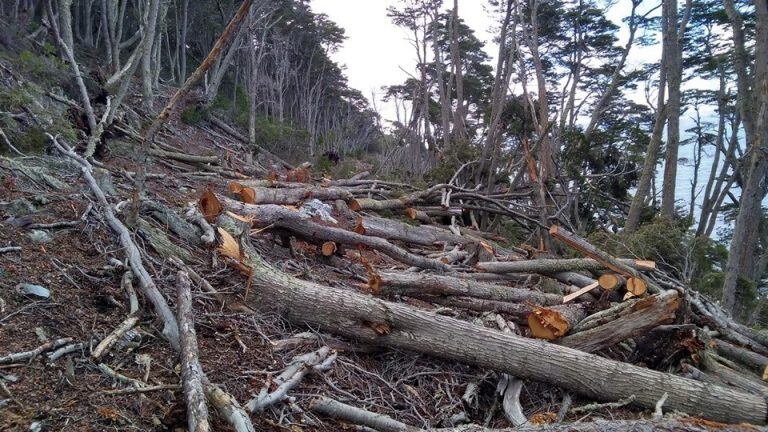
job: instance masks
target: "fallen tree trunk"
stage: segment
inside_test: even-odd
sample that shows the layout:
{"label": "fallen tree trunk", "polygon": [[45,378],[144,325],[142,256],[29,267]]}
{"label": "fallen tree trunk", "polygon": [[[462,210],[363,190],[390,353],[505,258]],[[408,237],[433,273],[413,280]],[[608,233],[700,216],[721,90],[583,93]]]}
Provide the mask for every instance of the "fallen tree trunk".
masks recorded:
{"label": "fallen tree trunk", "polygon": [[165,159],[171,159],[190,163],[217,164],[219,160],[218,156],[201,156],[163,150],[158,148],[150,148],[149,152],[151,155]]}
{"label": "fallen tree trunk", "polygon": [[550,383],[597,400],[617,400],[634,394],[637,405],[652,409],[664,394],[669,394],[665,407],[723,422],[765,424],[768,407],[763,398],[722,387],[707,385],[696,381],[603,358],[569,348],[503,333],[474,325],[461,320],[436,315],[357,293],[297,279],[276,269],[264,261],[255,251],[249,250],[243,264],[250,267],[254,286],[252,303],[255,307],[277,309],[291,321],[325,329],[338,334],[374,344],[424,353],[485,368],[493,369],[519,377]]}
{"label": "fallen tree trunk", "polygon": [[[575,259],[543,259],[512,261],[489,262],[479,263],[476,266],[479,270],[496,273],[534,273],[549,274],[576,271],[592,271],[597,272],[606,270],[609,267],[605,264],[593,259],[586,258],[586,259],[577,258]],[[645,261],[629,259],[619,259],[618,262],[631,268],[638,270],[650,270],[656,266],[650,266],[649,261]]]}
{"label": "fallen tree trunk", "polygon": [[399,241],[407,243],[425,246],[432,246],[439,243],[443,243],[463,245],[479,241],[479,239],[468,236],[461,236],[444,229],[430,226],[415,226],[385,218],[370,216],[360,216],[349,210],[345,202],[337,201],[335,205],[338,212],[351,224],[355,224],[355,232],[361,233],[370,236]]}
{"label": "fallen tree trunk", "polygon": [[455,296],[446,297],[440,296],[419,296],[418,299],[451,308],[455,308],[483,312],[503,313],[511,317],[517,324],[526,324],[528,315],[532,312],[532,307],[526,304],[507,302],[469,297]]}
{"label": "fallen tree trunk", "polygon": [[637,420],[601,420],[572,423],[547,424],[539,425],[525,425],[517,428],[493,429],[475,425],[466,425],[449,428],[434,429],[435,432],[678,432],[682,431],[693,432],[708,432],[713,430],[751,432],[757,432],[758,429],[747,425],[734,426],[705,420],[695,417],[691,418],[672,418],[656,420],[641,419]]}
{"label": "fallen tree trunk", "polygon": [[283,188],[253,187],[249,188],[253,191],[253,201],[249,204],[269,204],[294,205],[310,199],[317,199],[322,201],[337,200],[351,201],[354,197],[348,190],[337,188],[333,188],[313,187],[305,184],[303,188]]}
{"label": "fallen tree trunk", "polygon": [[[473,424],[444,428],[430,429],[437,432],[652,432],[656,431],[669,432],[687,431],[692,432],[706,432],[712,430],[730,430],[729,425],[708,421],[697,418],[670,418],[672,419],[636,420],[599,420],[591,422],[562,423],[535,425],[525,425],[503,429],[493,429]],[[311,402],[310,409],[325,416],[345,421],[360,426],[384,432],[418,432],[423,430],[403,423],[388,416],[352,406],[326,397],[319,397]],[[734,429],[745,432],[758,430],[747,425],[739,425]]]}
{"label": "fallen tree trunk", "polygon": [[[169,342],[174,351],[180,352],[180,340],[178,323],[170,308],[142,263],[141,255],[128,230],[115,216],[103,192],[93,177],[91,164],[72,150],[68,145],[61,143],[54,137],[48,134],[54,145],[57,149],[77,162],[86,181],[102,207],[109,226],[119,236],[121,245],[125,250],[132,272],[138,275],[142,292],[147,299],[153,304],[154,311],[162,320],[164,324],[163,334]],[[255,432],[250,419],[239,404],[236,399],[213,383],[203,373],[202,380],[206,396],[216,408],[220,415],[224,418],[234,427],[237,432]]]}
{"label": "fallen tree trunk", "polygon": [[425,202],[431,196],[442,189],[449,186],[441,183],[425,190],[417,191],[399,198],[384,200],[379,200],[368,198],[361,198],[352,202],[350,206],[354,211],[359,211],[363,210],[376,211],[400,209],[411,207],[415,204]]}
{"label": "fallen tree trunk", "polygon": [[415,255],[381,238],[368,236],[338,228],[322,225],[311,220],[303,218],[299,212],[277,205],[248,205],[228,198],[220,197],[220,201],[231,211],[254,218],[261,227],[269,226],[283,228],[301,236],[318,241],[332,241],[338,244],[343,244],[355,246],[362,245],[381,252],[400,262],[417,267],[442,271],[450,271],[451,267],[439,261]]}
{"label": "fallen tree trunk", "polygon": [[319,397],[311,402],[310,409],[326,416],[333,418],[341,419],[357,425],[365,426],[383,432],[420,432],[422,429],[405,424],[385,415],[379,414],[351,406],[326,397]]}
{"label": "fallen tree trunk", "polygon": [[394,293],[416,297],[426,295],[431,296],[440,295],[463,296],[509,302],[530,302],[541,306],[554,305],[562,303],[562,296],[554,294],[548,294],[526,289],[514,288],[445,276],[422,273],[404,273],[378,272],[380,278],[376,280],[384,293]]}
{"label": "fallen tree trunk", "polygon": [[558,340],[557,344],[588,352],[595,352],[636,336],[643,335],[655,327],[674,321],[675,313],[679,306],[679,298],[677,292],[671,290],[662,294],[651,296],[633,303],[629,308],[625,309],[626,313],[601,325],[579,332],[575,332]]}

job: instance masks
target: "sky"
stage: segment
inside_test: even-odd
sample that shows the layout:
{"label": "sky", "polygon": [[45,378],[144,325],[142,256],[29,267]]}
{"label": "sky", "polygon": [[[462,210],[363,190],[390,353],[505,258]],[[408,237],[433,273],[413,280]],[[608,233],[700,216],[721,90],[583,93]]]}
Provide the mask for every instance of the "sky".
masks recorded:
{"label": "sky", "polygon": [[[417,61],[415,51],[409,40],[408,31],[393,24],[387,16],[387,8],[402,3],[398,0],[312,0],[311,5],[313,11],[325,14],[345,30],[346,39],[342,47],[330,57],[345,67],[349,85],[359,90],[371,101],[372,90],[378,94],[376,105],[385,120],[395,120],[395,107],[381,101],[381,87],[403,82],[408,75],[402,69],[413,73]],[[474,29],[478,38],[487,43],[493,36],[486,31],[492,25],[492,21],[484,9],[485,0],[459,0],[459,13],[470,27]],[[490,55],[494,50],[492,45],[488,45],[486,50]]]}

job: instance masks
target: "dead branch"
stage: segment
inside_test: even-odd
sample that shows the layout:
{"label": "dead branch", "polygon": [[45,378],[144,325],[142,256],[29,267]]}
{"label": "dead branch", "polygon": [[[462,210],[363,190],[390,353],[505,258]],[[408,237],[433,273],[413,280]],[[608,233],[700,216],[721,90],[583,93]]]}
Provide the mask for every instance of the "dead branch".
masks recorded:
{"label": "dead branch", "polygon": [[0,364],[5,364],[23,361],[31,361],[42,353],[49,350],[55,349],[62,345],[72,342],[72,338],[61,338],[59,339],[52,340],[43,344],[32,350],[23,352],[9,354],[0,358]]}
{"label": "dead branch", "polygon": [[322,372],[328,370],[336,359],[336,353],[331,351],[329,347],[323,347],[318,350],[295,358],[282,373],[275,378],[272,384],[277,388],[273,391],[269,393],[269,385],[261,390],[259,395],[246,404],[246,408],[251,412],[261,412],[266,408],[286,398],[288,391],[300,383],[303,378],[310,372]]}
{"label": "dead branch", "polygon": [[94,349],[91,355],[94,361],[99,360],[101,356],[105,354],[113,344],[119,340],[125,333],[133,328],[138,322],[138,317],[134,316],[129,316],[99,343]]}
{"label": "dead branch", "polygon": [[194,326],[191,289],[190,288],[191,283],[187,274],[180,270],[177,274],[177,317],[179,325],[181,350],[180,354],[182,382],[186,401],[188,430],[192,432],[206,432],[210,430],[207,408],[202,383],[202,368],[199,361],[196,332]]}
{"label": "dead branch", "polygon": [[364,426],[383,432],[420,432],[422,429],[407,425],[382,414],[375,413],[348,405],[326,397],[319,397],[312,401],[310,405],[310,409],[326,416],[344,420],[354,424]]}

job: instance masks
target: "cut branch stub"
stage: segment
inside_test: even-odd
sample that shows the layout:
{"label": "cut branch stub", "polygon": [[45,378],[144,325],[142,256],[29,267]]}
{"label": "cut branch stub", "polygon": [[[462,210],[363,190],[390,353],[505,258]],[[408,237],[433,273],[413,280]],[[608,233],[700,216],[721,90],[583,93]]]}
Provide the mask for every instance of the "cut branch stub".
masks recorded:
{"label": "cut branch stub", "polygon": [[332,255],[337,252],[337,247],[335,242],[329,241],[322,244],[321,249],[322,255],[327,257]]}
{"label": "cut branch stub", "polygon": [[586,315],[584,308],[580,305],[565,305],[549,308],[534,307],[532,312],[528,316],[528,323],[532,336],[536,338],[551,340],[564,336],[574,326],[583,319]]}

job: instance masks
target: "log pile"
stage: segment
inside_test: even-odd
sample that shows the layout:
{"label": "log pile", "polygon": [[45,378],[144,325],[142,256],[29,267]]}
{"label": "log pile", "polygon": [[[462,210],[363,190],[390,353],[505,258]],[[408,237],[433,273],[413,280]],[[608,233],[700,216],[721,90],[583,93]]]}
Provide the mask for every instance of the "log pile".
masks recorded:
{"label": "log pile", "polygon": [[[447,184],[395,196],[395,188],[383,182],[375,192],[368,181],[327,181],[318,185],[254,182],[257,200],[226,192],[250,186],[235,184],[215,192],[219,208],[213,218],[234,236],[271,232],[319,245],[318,261],[350,269],[354,276],[364,281],[344,290],[296,278],[271,266],[247,243],[240,249],[237,266],[246,270],[254,286],[247,301],[253,308],[278,310],[295,323],[304,324],[371,345],[402,348],[548,383],[596,400],[617,400],[631,396],[634,404],[652,410],[664,397],[664,408],[723,422],[764,424],[767,410],[761,379],[765,370],[763,337],[729,319],[713,302],[680,287],[663,288],[654,262],[611,256],[563,227],[551,226],[550,235],[583,257],[575,259],[525,256],[475,231],[457,229],[456,209],[463,205],[441,202],[446,193],[464,191]],[[652,371],[629,362],[638,344],[671,337],[692,348],[683,362],[671,368],[679,374]],[[437,309],[451,309],[456,317],[471,316],[472,311],[493,312],[518,324],[521,335],[508,334],[432,313]],[[305,213],[302,206],[310,200],[324,201],[332,211],[325,219]],[[435,220],[448,214],[445,226]],[[412,223],[427,220],[430,226]]]}
{"label": "log pile", "polygon": [[[196,202],[161,204],[148,197],[141,209],[165,224],[178,240],[174,248],[155,246],[162,229],[148,236],[144,219],[137,220],[138,231],[159,256],[177,270],[178,314],[174,314],[160,287],[143,263],[145,258],[92,175],[92,164],[52,137],[57,149],[77,163],[96,198],[103,218],[117,236],[127,259],[124,281],[134,297],[128,317],[92,351],[91,358],[98,361],[140,320],[131,281],[137,276],[139,291],[162,323],[162,334],[179,355],[190,429],[209,430],[207,404],[236,430],[253,430],[248,415],[269,415],[273,406],[289,406],[291,412],[316,412],[321,418],[341,418],[365,428],[384,430],[424,430],[435,424],[413,424],[368,411],[377,405],[356,406],[352,398],[341,403],[328,398],[304,397],[295,388],[317,376],[334,388],[325,375],[341,363],[340,351],[395,349],[498,373],[503,410],[515,406],[514,424],[524,423],[519,401],[521,386],[544,385],[574,394],[586,401],[629,405],[658,413],[649,424],[681,421],[765,424],[768,413],[768,336],[733,321],[717,304],[667,276],[653,261],[611,255],[564,227],[555,225],[544,228],[573,258],[559,258],[550,251],[509,243],[501,236],[479,230],[472,220],[484,212],[510,217],[532,231],[542,231],[536,217],[513,205],[510,197],[489,197],[446,183],[420,190],[410,185],[356,177],[346,180],[323,179],[295,182],[292,176],[208,182]],[[294,325],[322,333],[289,338],[271,347],[272,353],[293,349],[292,361],[244,404],[210,380],[199,360],[190,280],[223,308],[284,317]],[[211,260],[227,267],[229,279],[242,278],[242,290],[221,292],[188,265]],[[30,359],[68,342],[0,357],[0,364]],[[280,263],[270,259],[267,250],[283,248],[292,259]],[[481,425],[460,425],[446,419],[444,430],[482,430]],[[339,276],[336,281],[313,275],[301,262]],[[690,420],[662,419],[663,411],[687,414]],[[153,388],[142,381],[130,378],[137,392]],[[118,380],[121,375],[104,364],[103,372]],[[295,351],[318,342],[314,350]]]}

